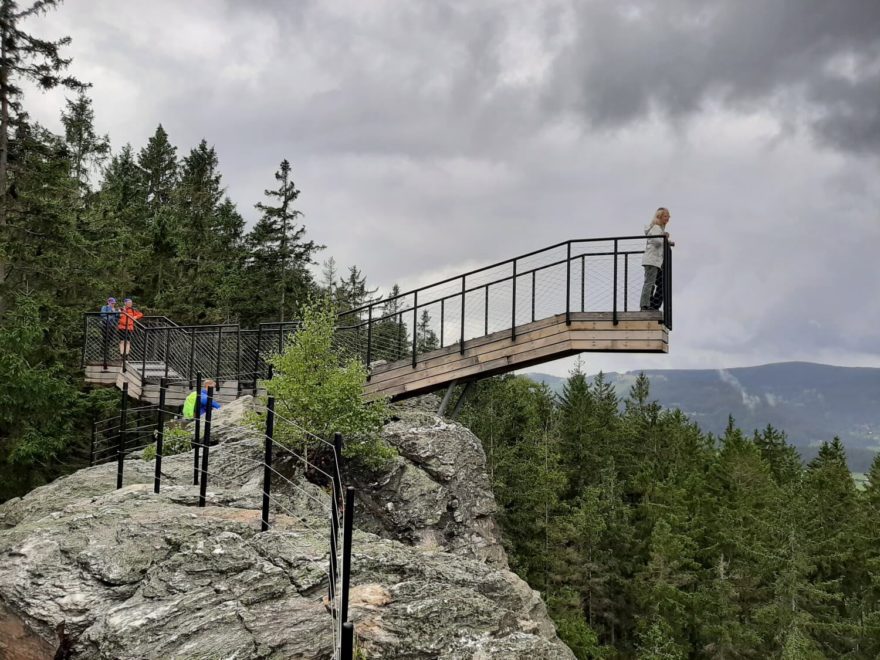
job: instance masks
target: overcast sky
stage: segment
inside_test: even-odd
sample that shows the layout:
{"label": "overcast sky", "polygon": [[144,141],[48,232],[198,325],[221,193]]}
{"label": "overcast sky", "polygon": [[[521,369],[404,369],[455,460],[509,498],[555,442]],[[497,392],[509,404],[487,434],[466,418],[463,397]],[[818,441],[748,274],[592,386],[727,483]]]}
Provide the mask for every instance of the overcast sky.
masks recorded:
{"label": "overcast sky", "polygon": [[[409,287],[567,239],[639,233],[658,205],[669,207],[675,248],[675,326],[668,355],[586,355],[588,371],[663,368],[732,367],[786,360],[808,360],[847,365],[880,365],[880,0],[595,0],[366,1],[70,0],[38,23],[41,34],[72,36],[73,74],[91,82],[98,129],[109,134],[116,150],[128,141],[138,150],[161,121],[182,154],[204,137],[217,148],[228,193],[248,220],[283,157],[291,161],[308,232],[343,267],[357,263],[374,285]],[[33,116],[58,131],[62,95],[53,93],[29,99]],[[564,375],[571,363],[562,360],[540,370]]]}

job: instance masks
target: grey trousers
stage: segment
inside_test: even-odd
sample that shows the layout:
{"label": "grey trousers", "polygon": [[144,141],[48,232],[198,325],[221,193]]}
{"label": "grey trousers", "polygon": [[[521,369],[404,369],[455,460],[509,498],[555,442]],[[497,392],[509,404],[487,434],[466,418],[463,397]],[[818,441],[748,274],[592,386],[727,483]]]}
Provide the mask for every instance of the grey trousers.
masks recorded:
{"label": "grey trousers", "polygon": [[654,266],[644,265],[645,274],[645,278],[640,298],[640,310],[659,309],[659,304],[654,308],[652,297],[654,296],[654,289],[658,282],[660,275],[661,269]]}

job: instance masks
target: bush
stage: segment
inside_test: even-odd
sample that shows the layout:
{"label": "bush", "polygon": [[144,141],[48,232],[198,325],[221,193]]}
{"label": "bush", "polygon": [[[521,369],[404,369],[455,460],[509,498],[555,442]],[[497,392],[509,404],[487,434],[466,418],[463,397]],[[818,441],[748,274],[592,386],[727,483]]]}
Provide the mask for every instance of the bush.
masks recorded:
{"label": "bush", "polygon": [[275,439],[288,446],[306,451],[321,444],[314,437],[330,440],[334,432],[340,432],[346,437],[345,456],[356,460],[371,468],[379,468],[396,454],[381,438],[380,431],[387,416],[387,399],[365,400],[364,389],[367,379],[367,369],[358,358],[346,355],[332,345],[336,319],[331,302],[326,299],[320,301],[312,301],[304,307],[300,329],[288,340],[282,352],[269,359],[274,368],[272,380],[265,382],[267,393],[275,397],[277,414],[297,424],[297,428],[280,420],[276,424]]}
{"label": "bush", "polygon": [[[191,440],[192,436],[191,432],[184,428],[177,427],[165,428],[164,434],[163,447],[163,457],[189,452],[192,448]],[[144,448],[142,456],[143,460],[155,460],[157,452],[156,444],[154,443]]]}

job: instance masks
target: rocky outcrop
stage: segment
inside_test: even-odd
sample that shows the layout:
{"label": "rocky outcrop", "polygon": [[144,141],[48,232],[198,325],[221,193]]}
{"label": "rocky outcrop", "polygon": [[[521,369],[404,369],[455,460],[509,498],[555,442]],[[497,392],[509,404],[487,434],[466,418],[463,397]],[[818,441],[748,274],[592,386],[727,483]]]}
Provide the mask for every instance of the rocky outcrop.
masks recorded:
{"label": "rocky outcrop", "polygon": [[[262,487],[260,439],[241,430],[231,409],[221,417],[225,443],[211,449],[208,507],[197,509],[198,490],[192,486],[192,454],[165,458],[162,494],[153,493],[153,462],[127,460],[124,487],[115,491],[115,464],[85,469],[0,506],[0,597],[0,635],[14,634],[19,641],[12,650],[0,643],[3,658],[48,658],[57,646],[56,626],[63,621],[73,643],[71,658],[330,658],[333,645],[333,619],[327,606],[328,568],[327,491],[303,479],[292,458],[280,452],[271,530],[259,532],[259,509]],[[538,595],[508,569],[490,518],[494,507],[478,442],[464,428],[412,410],[388,426],[385,433],[401,454],[380,480],[360,486],[353,550],[351,613],[361,647],[368,658],[573,658],[559,639]]]}
{"label": "rocky outcrop", "polygon": [[420,410],[398,410],[398,418],[387,425],[383,434],[386,441],[397,449],[399,454],[384,473],[368,481],[362,480],[356,482],[358,498],[368,512],[362,523],[363,529],[416,546],[428,549],[440,549],[459,555],[485,561],[495,566],[507,567],[507,561],[493,516],[497,508],[485,468],[485,457],[480,440],[463,426]]}

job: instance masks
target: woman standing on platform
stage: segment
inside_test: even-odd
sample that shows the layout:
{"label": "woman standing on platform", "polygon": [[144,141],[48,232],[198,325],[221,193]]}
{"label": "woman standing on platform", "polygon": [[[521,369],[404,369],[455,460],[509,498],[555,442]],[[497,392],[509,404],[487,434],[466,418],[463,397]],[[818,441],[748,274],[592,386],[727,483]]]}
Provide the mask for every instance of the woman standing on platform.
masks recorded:
{"label": "woman standing on platform", "polygon": [[[659,207],[656,212],[651,222],[645,229],[645,233],[648,237],[643,258],[643,265],[645,273],[645,278],[640,299],[640,309],[644,311],[659,310],[663,299],[663,278],[662,274],[664,250],[664,244],[663,237],[669,238],[669,234],[665,229],[670,217],[669,211],[663,207]],[[674,241],[669,241],[670,246],[674,245]]]}

